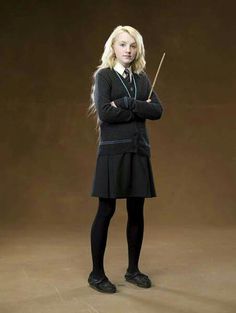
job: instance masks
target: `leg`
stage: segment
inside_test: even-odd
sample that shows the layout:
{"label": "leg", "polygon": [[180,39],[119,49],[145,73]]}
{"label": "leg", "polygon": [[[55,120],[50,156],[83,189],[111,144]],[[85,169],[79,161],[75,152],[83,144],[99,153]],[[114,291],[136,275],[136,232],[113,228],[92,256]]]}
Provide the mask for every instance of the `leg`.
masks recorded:
{"label": "leg", "polygon": [[143,239],[144,225],[144,219],[143,212],[144,202],[145,198],[141,197],[136,197],[132,198],[127,198],[127,211],[128,213],[127,232],[128,254],[129,258],[129,263],[127,271],[125,275],[125,279],[129,282],[143,288],[147,288],[151,287],[151,282],[148,276],[144,274],[139,271],[138,264],[142,243]]}
{"label": "leg", "polygon": [[145,198],[139,197],[131,197],[127,199],[127,209],[128,217],[126,234],[127,236],[128,249],[128,253],[129,263],[127,271],[131,273],[139,270],[138,267],[139,258],[143,239],[144,225],[144,219],[143,212],[144,202]]}
{"label": "leg", "polygon": [[100,278],[105,276],[104,266],[103,264],[106,245],[107,240],[108,228],[112,217],[115,211],[116,205],[116,199],[104,198],[99,198],[99,203],[97,213],[94,220],[91,230],[91,249],[93,264],[93,272],[92,270],[93,277]]}

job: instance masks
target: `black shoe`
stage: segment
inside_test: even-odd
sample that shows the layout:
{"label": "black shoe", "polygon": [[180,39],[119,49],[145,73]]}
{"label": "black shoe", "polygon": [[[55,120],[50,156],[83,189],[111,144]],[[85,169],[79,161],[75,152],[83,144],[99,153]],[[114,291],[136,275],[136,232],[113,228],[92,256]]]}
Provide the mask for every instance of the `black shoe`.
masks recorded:
{"label": "black shoe", "polygon": [[150,288],[151,286],[151,281],[148,276],[144,274],[139,271],[132,273],[126,272],[125,277],[126,281],[127,281],[138,286],[139,287],[146,288]]}
{"label": "black shoe", "polygon": [[94,289],[100,292],[107,293],[115,293],[116,291],[116,286],[110,282],[108,278],[105,276],[101,278],[96,278],[92,277],[92,274],[90,273],[88,280],[89,285]]}

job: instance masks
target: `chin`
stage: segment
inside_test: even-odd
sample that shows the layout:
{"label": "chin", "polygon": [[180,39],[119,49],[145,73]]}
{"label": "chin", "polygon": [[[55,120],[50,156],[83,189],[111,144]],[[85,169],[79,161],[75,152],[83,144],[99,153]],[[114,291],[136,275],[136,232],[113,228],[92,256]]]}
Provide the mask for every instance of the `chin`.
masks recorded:
{"label": "chin", "polygon": [[123,64],[127,66],[129,66],[132,62],[133,61],[126,62],[128,61],[123,61]]}

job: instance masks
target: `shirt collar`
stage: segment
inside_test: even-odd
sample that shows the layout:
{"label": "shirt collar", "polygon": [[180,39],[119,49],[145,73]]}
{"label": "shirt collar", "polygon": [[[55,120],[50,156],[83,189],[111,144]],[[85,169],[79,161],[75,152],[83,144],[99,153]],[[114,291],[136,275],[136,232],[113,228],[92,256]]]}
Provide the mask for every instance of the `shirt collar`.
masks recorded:
{"label": "shirt collar", "polygon": [[[115,69],[119,74],[123,76],[124,72],[125,68],[126,69],[121,63],[117,62],[116,63],[114,67],[114,71]],[[131,65],[128,69],[131,74],[132,72],[131,67]]]}

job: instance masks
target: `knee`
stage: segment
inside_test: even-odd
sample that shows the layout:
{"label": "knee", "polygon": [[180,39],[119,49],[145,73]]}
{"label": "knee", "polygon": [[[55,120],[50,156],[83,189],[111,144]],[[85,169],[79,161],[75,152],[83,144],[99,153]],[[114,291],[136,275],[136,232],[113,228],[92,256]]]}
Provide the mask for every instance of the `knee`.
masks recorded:
{"label": "knee", "polygon": [[99,216],[103,218],[103,219],[110,220],[113,216],[115,212],[116,204],[115,199],[101,198],[99,200],[99,205],[98,212]]}
{"label": "knee", "polygon": [[139,221],[137,220],[142,220],[143,218],[144,202],[144,198],[127,198],[127,211],[129,219],[135,221],[133,220]]}
{"label": "knee", "polygon": [[128,212],[128,217],[127,221],[128,225],[131,225],[136,226],[140,225],[144,223],[144,219],[143,212],[142,210],[136,210],[136,212],[132,211],[133,212],[129,211]]}

